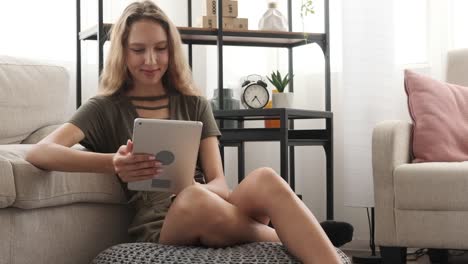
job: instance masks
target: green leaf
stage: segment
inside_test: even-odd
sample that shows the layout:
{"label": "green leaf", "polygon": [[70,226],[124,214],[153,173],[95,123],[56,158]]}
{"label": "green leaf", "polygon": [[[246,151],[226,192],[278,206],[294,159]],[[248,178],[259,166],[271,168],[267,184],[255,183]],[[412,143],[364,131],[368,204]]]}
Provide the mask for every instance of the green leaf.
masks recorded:
{"label": "green leaf", "polygon": [[275,85],[273,80],[269,78],[271,77],[267,76],[266,76],[269,82],[272,83],[276,88],[276,85]]}
{"label": "green leaf", "polygon": [[288,72],[283,78],[281,74],[278,69],[276,72],[274,71],[269,75],[271,76],[266,76],[269,82],[274,85],[277,90],[281,93],[283,92],[290,81],[291,79]]}
{"label": "green leaf", "polygon": [[286,75],[282,81],[284,86],[286,86],[287,85],[289,81],[288,77],[289,73],[287,74]]}
{"label": "green leaf", "polygon": [[313,5],[313,1],[311,0],[304,0],[302,1],[301,10],[301,17],[304,17],[310,14],[315,14],[314,6]]}
{"label": "green leaf", "polygon": [[277,79],[276,73],[273,72],[272,75],[272,79],[274,83],[274,84],[278,84]]}

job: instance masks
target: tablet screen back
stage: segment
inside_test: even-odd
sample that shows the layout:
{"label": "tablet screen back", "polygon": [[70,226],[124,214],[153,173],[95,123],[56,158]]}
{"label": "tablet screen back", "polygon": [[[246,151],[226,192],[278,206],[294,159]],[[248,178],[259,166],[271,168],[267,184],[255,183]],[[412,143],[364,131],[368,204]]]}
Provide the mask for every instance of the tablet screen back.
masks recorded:
{"label": "tablet screen back", "polygon": [[168,120],[138,118],[134,120],[133,141],[133,153],[137,154],[152,154],[162,163],[163,171],[157,178],[148,180],[132,182],[128,183],[128,188],[132,190],[153,191],[160,191],[171,192],[176,194],[186,187],[192,184],[194,176],[200,141],[202,126],[202,122],[192,121]]}

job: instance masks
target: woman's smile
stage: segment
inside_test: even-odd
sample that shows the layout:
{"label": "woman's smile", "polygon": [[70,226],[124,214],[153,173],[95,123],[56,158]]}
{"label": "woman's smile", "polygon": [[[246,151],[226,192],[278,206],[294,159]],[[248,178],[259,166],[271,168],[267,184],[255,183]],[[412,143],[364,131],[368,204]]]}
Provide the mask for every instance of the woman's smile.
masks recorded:
{"label": "woman's smile", "polygon": [[159,71],[160,73],[160,69],[141,69],[141,72],[147,77],[151,78],[155,76]]}

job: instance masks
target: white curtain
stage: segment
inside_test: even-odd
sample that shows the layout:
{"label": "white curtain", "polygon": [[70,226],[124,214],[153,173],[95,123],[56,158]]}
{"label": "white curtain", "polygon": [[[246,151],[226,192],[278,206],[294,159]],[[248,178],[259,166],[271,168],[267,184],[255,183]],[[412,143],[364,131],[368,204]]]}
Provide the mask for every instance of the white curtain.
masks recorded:
{"label": "white curtain", "polygon": [[[460,35],[460,31],[454,32],[449,21],[453,1],[423,0],[394,0],[390,1],[380,0],[357,0],[353,1],[341,0],[341,32],[332,31],[332,38],[336,34],[342,35],[341,41],[330,42],[338,51],[331,50],[334,57],[341,52],[341,66],[338,70],[339,82],[332,84],[332,89],[335,93],[332,111],[335,115],[335,179],[342,184],[337,186],[337,203],[338,215],[355,226],[355,240],[364,242],[369,240],[367,218],[363,207],[372,207],[374,203],[372,166],[372,131],[376,124],[385,120],[397,119],[410,121],[407,109],[407,103],[403,83],[403,69],[409,68],[443,80],[446,52],[451,46],[452,35]],[[350,247],[364,248],[366,243],[356,243]],[[332,23],[338,21],[332,17]]]}
{"label": "white curtain", "polygon": [[452,0],[450,5],[451,15],[450,14],[451,19],[449,22],[449,26],[451,30],[451,46],[454,48],[468,48],[468,16],[465,14],[468,9],[468,1],[464,0]]}
{"label": "white curtain", "polygon": [[461,15],[456,22],[452,15],[464,3],[457,1],[418,0],[409,2],[401,0],[386,1],[366,0],[342,1],[342,72],[341,93],[337,95],[342,103],[334,109],[342,119],[342,135],[335,135],[342,138],[344,189],[344,205],[370,208],[374,204],[373,193],[371,142],[373,129],[378,122],[391,119],[410,120],[408,115],[406,97],[403,84],[403,69],[408,68],[428,74],[437,79],[444,79],[446,54],[448,50],[466,34],[461,34],[460,23]]}
{"label": "white curtain", "polygon": [[372,130],[376,123],[381,120],[398,118],[397,114],[398,110],[406,106],[398,103],[399,94],[403,94],[402,86],[398,85],[397,70],[394,63],[395,59],[393,1],[359,0],[355,1],[343,1],[343,27],[342,98],[343,106],[335,111],[342,110],[343,132],[343,143],[344,193],[345,205],[371,207],[373,203],[373,187],[371,165],[371,144]]}

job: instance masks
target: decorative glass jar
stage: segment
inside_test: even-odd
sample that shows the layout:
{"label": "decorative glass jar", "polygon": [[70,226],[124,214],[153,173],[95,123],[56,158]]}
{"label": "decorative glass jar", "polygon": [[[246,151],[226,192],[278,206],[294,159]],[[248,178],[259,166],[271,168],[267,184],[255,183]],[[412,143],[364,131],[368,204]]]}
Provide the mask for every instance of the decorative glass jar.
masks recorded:
{"label": "decorative glass jar", "polygon": [[268,9],[260,20],[258,25],[259,29],[259,30],[280,31],[288,31],[288,22],[286,18],[277,8],[278,5],[276,1],[270,1],[272,0],[268,1]]}
{"label": "decorative glass jar", "polygon": [[[233,89],[225,88],[223,90],[223,109],[226,110],[233,110],[240,109],[240,100],[234,98],[233,95]],[[213,98],[210,100],[211,106],[213,110],[219,110],[219,89],[215,89],[214,92]],[[225,120],[224,123],[224,128],[237,128],[239,123],[235,120]],[[218,128],[220,125],[219,120],[218,122],[217,120]]]}

